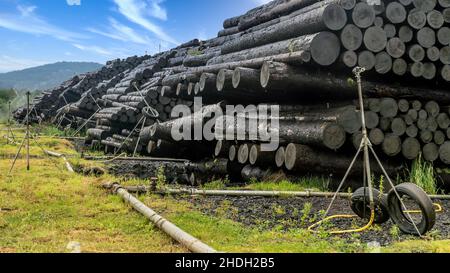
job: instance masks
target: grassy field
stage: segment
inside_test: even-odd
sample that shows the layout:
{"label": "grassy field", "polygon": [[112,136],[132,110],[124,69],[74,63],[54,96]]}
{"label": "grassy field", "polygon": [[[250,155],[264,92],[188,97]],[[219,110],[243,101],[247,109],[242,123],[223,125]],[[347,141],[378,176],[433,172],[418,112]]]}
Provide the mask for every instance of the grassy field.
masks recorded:
{"label": "grassy field", "polygon": [[[35,157],[31,163],[31,171],[27,172],[24,158],[19,160],[11,176],[6,176],[11,163],[11,157],[17,150],[17,145],[7,145],[4,139],[0,137],[0,233],[0,252],[71,252],[67,247],[70,242],[80,242],[82,252],[186,252],[186,250],[150,224],[146,219],[122,202],[119,197],[111,195],[101,188],[102,184],[117,179],[108,175],[100,177],[87,177],[67,172],[62,161],[49,159],[44,156],[40,148],[34,147],[30,150]],[[220,251],[231,252],[332,252],[370,252],[366,245],[355,242],[349,243],[337,237],[331,237],[326,234],[314,235],[304,230],[296,229],[286,231],[261,229],[257,227],[248,227],[223,217],[206,215],[195,209],[191,203],[177,201],[171,197],[163,198],[159,196],[148,195],[139,197],[142,201],[180,227]],[[389,252],[450,252],[450,241],[413,241],[400,243],[381,250]],[[90,164],[79,159],[70,142],[57,139],[43,138],[38,142],[46,149],[70,155],[73,164]],[[282,189],[299,190],[316,186],[320,190],[320,184],[310,184],[306,182],[304,186],[283,184]],[[266,185],[258,184],[248,187],[252,189],[276,189],[280,184],[275,183]],[[146,181],[128,181],[127,184],[141,184]]]}

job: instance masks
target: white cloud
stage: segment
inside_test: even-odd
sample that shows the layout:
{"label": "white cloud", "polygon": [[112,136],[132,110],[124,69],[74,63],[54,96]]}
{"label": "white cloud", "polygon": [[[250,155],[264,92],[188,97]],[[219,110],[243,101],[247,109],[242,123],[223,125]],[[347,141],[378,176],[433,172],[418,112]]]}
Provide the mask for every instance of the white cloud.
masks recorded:
{"label": "white cloud", "polygon": [[114,54],[114,52],[110,50],[97,46],[87,46],[75,43],[72,45],[80,50],[102,55],[107,56],[113,56]]}
{"label": "white cloud", "polygon": [[88,28],[87,30],[94,33],[102,35],[109,38],[121,41],[127,42],[131,42],[139,44],[148,44],[152,41],[147,37],[143,35],[137,33],[131,28],[127,26],[122,24],[113,18],[109,18],[110,26],[110,30],[106,31],[99,30],[95,28]]}
{"label": "white cloud", "polygon": [[151,9],[149,10],[149,14],[153,17],[163,20],[167,20],[167,10],[160,6],[160,3],[164,2],[163,1],[163,0],[151,0],[150,3]]}
{"label": "white cloud", "polygon": [[13,71],[20,70],[37,66],[43,65],[49,62],[43,61],[28,59],[24,59],[13,57],[6,55],[0,55],[0,73],[3,73]]}
{"label": "white cloud", "polygon": [[81,4],[81,0],[66,0],[67,4],[71,6],[77,5],[78,6],[82,5]]}
{"label": "white cloud", "polygon": [[35,6],[26,6],[18,5],[17,8],[23,17],[25,17],[29,16],[33,14],[37,7]]}
{"label": "white cloud", "polygon": [[161,40],[168,42],[172,44],[179,44],[176,40],[167,34],[165,32],[162,28],[148,19],[147,15],[163,20],[167,20],[167,14],[165,10],[160,6],[161,0],[151,0],[147,1],[141,0],[113,0],[118,7],[118,11],[129,20],[134,23],[139,25],[144,28],[156,35]]}
{"label": "white cloud", "polygon": [[83,35],[69,31],[49,23],[35,14],[36,6],[20,6],[20,5],[16,7],[20,14],[8,13],[0,13],[0,27],[2,27],[11,30],[30,34],[50,36],[60,40],[69,41],[75,41],[76,39],[80,39],[85,38]]}
{"label": "white cloud", "polygon": [[261,5],[266,4],[272,1],[273,0],[251,0],[258,5]]}

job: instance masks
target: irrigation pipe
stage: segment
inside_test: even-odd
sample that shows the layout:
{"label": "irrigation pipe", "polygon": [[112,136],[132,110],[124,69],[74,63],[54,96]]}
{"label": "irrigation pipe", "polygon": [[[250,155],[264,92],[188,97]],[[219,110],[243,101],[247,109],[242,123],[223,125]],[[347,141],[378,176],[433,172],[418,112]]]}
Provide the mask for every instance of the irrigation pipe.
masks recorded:
{"label": "irrigation pipe", "polygon": [[144,161],[151,162],[157,162],[162,161],[166,162],[185,163],[190,162],[189,160],[183,159],[177,159],[163,158],[143,157],[123,157],[103,156],[99,156],[101,157],[95,156],[90,156],[84,155],[82,158],[86,160],[93,161],[102,161],[106,160],[111,161],[119,160],[120,161],[139,161],[146,162]]}
{"label": "irrigation pipe", "polygon": [[217,253],[217,251],[209,246],[205,244],[198,239],[187,233],[161,216],[141,202],[118,184],[113,184],[112,186],[113,192],[121,197],[124,201],[128,203],[136,210],[142,214],[158,227],[172,238],[187,248],[194,253]]}
{"label": "irrigation pipe", "polygon": [[[143,186],[132,186],[128,187],[122,187],[130,192],[135,193],[147,193],[151,192],[168,195],[169,194],[181,194],[194,195],[217,196],[228,196],[237,197],[241,196],[258,197],[316,197],[329,198],[333,197],[336,193],[326,192],[318,192],[306,191],[302,192],[288,191],[262,191],[228,190],[209,190],[187,189],[174,189],[166,188],[168,189],[154,191],[151,187]],[[450,200],[450,195],[430,195],[430,198],[436,200]],[[342,198],[351,198],[352,194],[350,193],[338,193],[337,197]]]}
{"label": "irrigation pipe", "polygon": [[64,155],[56,152],[48,151],[46,150],[45,152],[47,155],[59,158],[62,158],[64,160],[66,167],[69,172],[74,173],[74,170],[70,163]]}

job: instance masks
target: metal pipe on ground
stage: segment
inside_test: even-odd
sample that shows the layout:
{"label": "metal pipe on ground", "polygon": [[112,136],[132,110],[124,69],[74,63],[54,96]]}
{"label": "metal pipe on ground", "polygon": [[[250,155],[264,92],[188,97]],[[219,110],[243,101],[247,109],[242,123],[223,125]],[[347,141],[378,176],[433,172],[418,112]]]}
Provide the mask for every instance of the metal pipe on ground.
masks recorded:
{"label": "metal pipe on ground", "polygon": [[190,162],[190,160],[184,159],[174,159],[168,158],[138,157],[127,157],[99,156],[90,156],[84,155],[82,158],[86,160],[93,161],[102,161],[106,160],[113,161],[139,161],[146,162],[144,161],[153,162],[157,162],[161,161],[170,162],[174,162],[185,163]]}
{"label": "metal pipe on ground", "polygon": [[132,195],[124,188],[117,184],[112,185],[113,192],[120,196],[124,201],[128,203],[136,210],[142,214],[158,227],[160,229],[166,233],[175,240],[181,244],[186,247],[191,251],[195,253],[217,253],[217,251],[209,246],[205,244],[198,239],[187,233],[170,222],[145,205]]}
{"label": "metal pipe on ground", "polygon": [[45,153],[49,156],[60,158],[62,158],[64,160],[66,167],[69,172],[73,173],[75,172],[72,166],[65,156],[65,155],[55,152],[49,151],[45,151]]}
{"label": "metal pipe on ground", "polygon": [[[240,196],[257,197],[316,197],[329,198],[333,197],[336,193],[324,192],[318,192],[306,191],[302,192],[286,191],[255,191],[233,190],[208,190],[186,189],[169,189],[154,191],[151,187],[143,186],[131,186],[129,187],[124,187],[127,191],[135,193],[147,193],[151,192],[159,194],[166,194],[164,195],[175,194],[202,195],[209,196],[231,196],[236,197]],[[450,200],[450,195],[430,195],[430,198],[436,200]],[[337,197],[344,198],[351,198],[352,194],[348,193],[339,193]]]}

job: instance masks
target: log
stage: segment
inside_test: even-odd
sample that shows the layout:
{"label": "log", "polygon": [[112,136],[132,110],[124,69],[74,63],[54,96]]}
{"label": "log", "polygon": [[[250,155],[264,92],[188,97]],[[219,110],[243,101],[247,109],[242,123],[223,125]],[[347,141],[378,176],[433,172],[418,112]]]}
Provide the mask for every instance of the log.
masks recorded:
{"label": "log", "polygon": [[437,35],[438,42],[442,45],[446,46],[450,45],[450,28],[448,27],[443,27],[438,30]]}
{"label": "log", "polygon": [[386,7],[386,16],[390,22],[394,24],[398,24],[402,23],[406,20],[407,16],[407,12],[404,6],[401,4],[397,2],[390,2]]}
{"label": "log", "polygon": [[408,43],[412,41],[414,37],[414,33],[412,29],[408,26],[404,25],[405,26],[401,26],[398,32],[398,36],[404,43]]}
{"label": "log", "polygon": [[441,131],[436,131],[434,134],[434,143],[439,146],[444,144],[446,140],[446,135]]}
{"label": "log", "polygon": [[394,58],[400,58],[404,55],[406,51],[406,47],[405,43],[398,38],[392,38],[387,42],[386,49],[387,53]]}
{"label": "log", "polygon": [[237,158],[239,163],[245,165],[247,162],[248,164],[249,158],[250,148],[250,144],[242,144],[241,146],[240,144],[237,154]]}
{"label": "log", "polygon": [[420,134],[420,139],[421,139],[423,143],[427,144],[433,142],[433,137],[434,139],[433,133],[431,131],[424,129],[426,130],[422,130]]}
{"label": "log", "polygon": [[385,24],[383,28],[385,32],[388,39],[390,39],[396,37],[397,33],[397,29],[396,29],[395,25],[391,24]]}
{"label": "log", "polygon": [[[172,142],[179,142],[183,140],[187,141],[191,141],[195,140],[199,141],[203,139],[202,135],[195,135],[195,128],[204,128],[204,126],[209,120],[213,118],[215,113],[223,113],[221,104],[217,104],[213,105],[206,106],[194,113],[190,116],[184,117],[159,124],[156,124],[151,127],[150,134],[150,139],[160,139]],[[179,134],[175,140],[173,137],[172,132]],[[188,131],[184,131],[185,128]]]}
{"label": "log", "polygon": [[353,8],[352,17],[353,21],[355,25],[361,28],[367,28],[373,25],[376,16],[375,11],[371,6],[366,3],[362,2],[361,2],[357,4],[356,5],[354,9]]}
{"label": "log", "polygon": [[[277,5],[273,8],[269,10],[264,13],[254,17],[249,18],[246,20],[242,20],[239,25],[240,30],[244,30],[249,28],[255,26],[271,21],[282,16],[294,13],[304,14],[311,10],[318,8],[321,5],[317,5],[317,0],[293,0],[291,1],[287,1],[281,4]],[[346,1],[344,3],[347,9],[351,5],[352,1]],[[331,3],[340,3],[337,1],[324,1],[324,4]]]}
{"label": "log", "polygon": [[374,27],[370,27],[365,31],[364,36],[364,44],[367,49],[375,53],[377,53],[385,49],[387,44],[387,37],[386,33],[383,29],[379,27],[373,26]]}
{"label": "log", "polygon": [[361,52],[360,52],[358,56],[358,66],[363,67],[368,71],[372,70],[375,67],[376,63],[376,58],[374,54],[370,51],[369,50],[365,50]]}
{"label": "log", "polygon": [[257,90],[260,85],[260,74],[261,74],[260,70],[255,69],[238,67],[234,70],[232,78],[232,83],[234,88],[237,89],[253,89],[253,91]]}
{"label": "log", "polygon": [[377,73],[381,74],[385,74],[391,71],[393,67],[393,61],[390,55],[384,51],[379,53],[375,56],[375,69]]}
{"label": "log", "polygon": [[434,118],[438,117],[438,116],[440,113],[441,109],[438,103],[434,101],[428,101],[425,106],[425,110],[427,111],[428,115]]}
{"label": "log", "polygon": [[385,139],[382,145],[382,149],[385,154],[391,157],[397,156],[397,155],[401,153],[402,149],[402,143],[401,138],[392,134],[387,134],[385,137]]}
{"label": "log", "polygon": [[216,87],[217,91],[232,90],[233,86],[232,82],[233,74],[235,72],[231,71],[233,70],[221,69],[217,75],[216,82]]}
{"label": "log", "polygon": [[427,62],[423,64],[424,71],[423,74],[423,78],[428,79],[426,80],[431,80],[435,78],[437,74],[437,69],[434,63],[428,62]]}
{"label": "log", "polygon": [[406,124],[402,118],[396,118],[394,119],[393,120],[391,126],[392,133],[396,136],[400,137],[404,135],[406,132],[407,127]]}
{"label": "log", "polygon": [[450,118],[447,113],[440,113],[437,118],[437,122],[439,126],[439,128],[443,130],[447,130],[450,126]]}
{"label": "log", "polygon": [[395,72],[393,73],[399,76],[402,76],[406,74],[408,68],[408,64],[407,63],[404,59],[400,58],[395,60],[394,59],[392,71]]}
{"label": "log", "polygon": [[433,162],[437,160],[440,156],[439,149],[440,151],[439,146],[434,143],[425,144],[422,150],[423,156],[426,161]]}
{"label": "log", "polygon": [[442,47],[440,51],[440,61],[445,65],[450,65],[450,46],[444,46],[446,47]]}
{"label": "log", "polygon": [[409,25],[413,28],[417,30],[419,30],[425,27],[427,23],[427,17],[425,12],[419,9],[414,9],[410,11],[410,12],[407,20]]}
{"label": "log", "polygon": [[216,90],[217,77],[216,74],[208,73],[203,73],[200,78],[200,92],[204,92],[208,90]]}
{"label": "log", "polygon": [[434,30],[428,27],[422,27],[417,33],[417,40],[420,45],[425,48],[429,48],[435,45],[436,43],[436,34]]}
{"label": "log", "polygon": [[271,26],[264,29],[243,35],[240,39],[236,39],[225,44],[222,48],[222,54],[228,54],[259,46],[308,34],[312,34],[323,31],[330,30],[334,31],[342,29],[347,22],[347,16],[345,11],[340,5],[334,4],[324,5],[321,3],[317,3],[317,8],[311,10],[305,13]]}
{"label": "log", "polygon": [[428,48],[426,52],[427,57],[430,61],[435,62],[439,60],[440,58],[440,49],[434,46],[429,48]]}
{"label": "log", "polygon": [[379,128],[375,128],[371,130],[370,129],[369,138],[372,144],[376,146],[381,145],[384,141],[385,136],[384,132],[380,129]]}
{"label": "log", "polygon": [[348,50],[353,51],[354,51],[360,48],[363,42],[363,34],[360,28],[352,24],[347,24],[344,28],[341,33],[340,37],[343,47]]}
{"label": "log", "polygon": [[439,157],[442,162],[448,165],[449,163],[450,165],[450,141],[446,141],[443,145],[440,146],[439,153]]}
{"label": "log", "polygon": [[275,161],[275,156],[277,151],[270,152],[266,151],[261,151],[261,146],[259,145],[252,145],[250,150],[249,157],[249,163],[253,166],[267,167],[273,165],[274,159]]}
{"label": "log", "polygon": [[236,161],[237,157],[237,147],[235,145],[231,145],[229,151],[229,157],[228,155],[230,162],[232,162]]}
{"label": "log", "polygon": [[442,77],[445,81],[450,82],[450,65],[444,65],[441,70],[441,75]]}
{"label": "log", "polygon": [[332,150],[336,150],[342,147],[346,140],[346,133],[342,127],[334,123],[326,122],[280,122],[280,127],[277,132],[281,141],[288,143],[293,143],[306,145],[310,145],[327,148]]}
{"label": "log", "polygon": [[412,76],[418,78],[423,76],[424,71],[424,67],[422,62],[415,62],[409,66],[409,69]]}
{"label": "log", "polygon": [[230,149],[231,145],[229,142],[221,140],[218,140],[216,144],[214,155],[214,156],[218,158],[227,157],[229,154]]}
{"label": "log", "polygon": [[[317,71],[313,73],[310,71],[306,71],[302,68],[298,67],[293,67],[285,64],[274,62],[265,62],[261,70],[261,86],[271,92],[276,90],[283,92],[287,90],[295,91],[295,95],[305,98],[339,98],[356,99],[356,87],[345,78],[340,77],[330,73],[329,74]],[[415,98],[423,100],[432,100],[439,97],[442,103],[450,103],[450,95],[447,91],[435,89],[423,89],[419,87],[407,87],[383,84],[366,81],[363,84],[363,91],[368,96],[377,97],[384,96],[400,98]],[[392,108],[388,105],[383,112],[385,117],[395,117],[398,112],[398,105],[393,99]],[[314,94],[310,93],[311,87],[315,90]],[[384,102],[389,101],[385,99]]]}
{"label": "log", "polygon": [[[309,146],[290,144],[286,150],[286,157],[285,166],[289,171],[311,173],[319,173],[324,175],[329,174],[334,176],[337,175],[342,175],[346,172],[350,165],[352,158],[343,156],[332,152],[327,152],[313,149]],[[355,164],[354,168],[350,171],[350,176],[362,175],[363,171],[363,164]],[[385,167],[388,174],[395,174],[403,168],[400,167],[395,167],[387,163]],[[372,163],[374,173],[382,173],[377,164]]]}
{"label": "log", "polygon": [[[254,48],[244,50],[219,56],[210,60],[207,65],[212,65],[224,63],[239,62],[250,59],[254,59],[274,55],[284,54],[299,51],[310,51],[312,59],[317,63],[323,66],[327,66],[332,64],[339,58],[341,44],[339,38],[333,33],[324,31],[319,33],[303,36],[296,38],[273,43]],[[248,66],[240,64],[241,67],[248,67]]]}
{"label": "log", "polygon": [[413,5],[418,9],[424,12],[429,12],[433,10],[436,6],[437,2],[437,0],[413,0]]}
{"label": "log", "polygon": [[418,158],[421,151],[421,146],[419,142],[416,138],[408,138],[403,142],[402,147],[402,154],[406,159],[411,160]]}
{"label": "log", "polygon": [[417,137],[419,133],[419,129],[414,125],[412,125],[408,127],[406,131],[406,134],[408,137],[415,138]]}
{"label": "log", "polygon": [[427,17],[427,21],[429,26],[434,29],[439,29],[445,24],[443,15],[440,11],[436,10],[431,10],[433,11],[428,12]]}
{"label": "log", "polygon": [[358,55],[353,51],[346,51],[342,54],[341,59],[341,60],[347,67],[352,68],[356,66],[358,62]]}
{"label": "log", "polygon": [[275,157],[275,163],[278,168],[282,168],[284,166],[285,158],[285,147],[280,147],[277,151]]}

